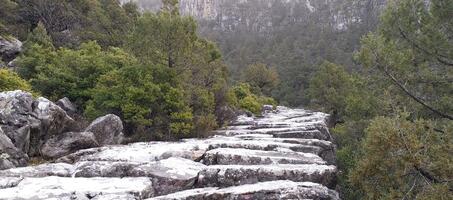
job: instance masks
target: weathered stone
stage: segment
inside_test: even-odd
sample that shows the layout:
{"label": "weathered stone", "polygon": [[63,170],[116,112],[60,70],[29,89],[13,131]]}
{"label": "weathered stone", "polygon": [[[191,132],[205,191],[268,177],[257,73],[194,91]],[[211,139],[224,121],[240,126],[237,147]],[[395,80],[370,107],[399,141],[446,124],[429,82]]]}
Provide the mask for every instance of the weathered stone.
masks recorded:
{"label": "weathered stone", "polygon": [[163,142],[135,143],[134,144],[115,146],[109,146],[84,150],[82,150],[61,158],[56,161],[61,162],[73,163],[79,161],[112,161],[135,162],[143,163],[156,161],[174,157],[185,158],[191,160],[200,160],[208,148],[208,144],[198,141],[190,141],[188,142],[173,142],[175,143]]}
{"label": "weathered stone", "polygon": [[21,42],[15,38],[11,37],[4,37],[0,36],[0,58],[7,63],[15,58],[22,50],[22,42]]}
{"label": "weathered stone", "polygon": [[277,151],[282,148],[298,152],[318,154],[319,156],[324,149],[319,146],[307,143],[306,144],[302,144],[287,142],[278,138],[268,138],[268,140],[259,140],[243,139],[236,137],[216,137],[207,140],[210,145],[209,149],[226,148],[241,148],[254,150],[273,151]]}
{"label": "weathered stone", "polygon": [[104,195],[99,195],[89,200],[137,200],[138,198],[132,194],[102,194]]}
{"label": "weathered stone", "polygon": [[338,193],[319,184],[308,182],[277,181],[272,181],[270,182],[265,182],[253,184],[248,184],[239,186],[220,189],[216,188],[208,188],[188,190],[164,196],[152,198],[154,200],[208,200],[231,199],[237,200],[244,199],[267,199],[265,200],[295,199],[339,200],[339,196]]}
{"label": "weathered stone", "polygon": [[28,161],[28,156],[23,152],[15,147],[11,140],[4,134],[1,127],[0,128],[0,170],[12,168],[17,167],[26,166],[26,165]]}
{"label": "weathered stone", "polygon": [[192,188],[198,179],[198,174],[207,167],[201,163],[197,163],[190,160],[179,158],[171,158],[163,160],[157,162],[139,166],[134,168],[130,173],[130,175],[137,176],[144,176],[153,178],[153,184],[155,191],[155,195],[162,195],[171,193]]}
{"label": "weathered stone", "polygon": [[282,180],[289,180],[297,182],[314,182],[322,184],[329,187],[334,187],[336,183],[336,167],[332,166],[312,164],[307,164],[297,165],[291,164],[289,165],[247,165],[249,166],[241,165],[215,165],[209,166],[201,172],[197,183],[199,187],[203,186],[214,187],[222,187],[235,186],[245,184],[251,184],[259,182]]}
{"label": "weathered stone", "polygon": [[40,122],[33,113],[33,104],[34,100],[31,94],[26,92],[18,91],[13,91],[9,92],[4,92],[0,93],[0,123],[2,127],[4,132],[11,140],[14,145],[19,149],[28,154],[30,143],[30,135],[31,129],[35,130],[35,131],[40,129]]}
{"label": "weathered stone", "polygon": [[12,187],[16,187],[23,179],[24,178],[18,177],[0,177],[0,189],[10,188]]}
{"label": "weathered stone", "polygon": [[71,129],[74,126],[75,122],[72,118],[68,116],[64,110],[54,103],[43,97],[39,97],[35,102],[36,107],[33,110],[37,117],[41,122],[41,127],[48,133],[45,135],[50,136],[57,135]]}
{"label": "weathered stone", "polygon": [[77,107],[66,97],[65,97],[61,99],[56,102],[57,105],[59,106],[64,110],[69,113],[73,113],[77,112]]}
{"label": "weathered stone", "polygon": [[244,149],[220,148],[221,149],[215,149],[208,151],[203,159],[203,163],[207,165],[246,165],[269,164],[324,164],[326,163],[323,159],[316,155],[311,153],[289,152],[265,151],[254,150]]}
{"label": "weathered stone", "polygon": [[48,100],[42,97],[34,100],[30,93],[19,91],[0,92],[0,123],[5,133],[16,147],[31,156],[39,155],[39,150],[42,144],[49,138],[54,135],[57,135],[72,129],[75,123],[73,119],[67,115],[65,111],[55,104]]}
{"label": "weathered stone", "polygon": [[57,177],[49,176],[51,177],[37,178],[25,178],[16,186],[3,189],[0,189],[0,199],[13,199],[30,200],[53,199],[78,199],[88,200],[96,197],[99,198],[104,195],[109,195],[109,197],[133,195],[136,199],[141,199],[148,198],[153,196],[152,182],[147,178],[77,178]]}
{"label": "weathered stone", "polygon": [[73,174],[74,177],[139,177],[131,173],[131,170],[138,166],[143,165],[143,163],[131,162],[127,162],[105,161],[82,161],[74,164],[75,168],[76,168]]}
{"label": "weathered stone", "polygon": [[266,112],[264,113],[269,112],[270,112],[274,110],[274,106],[272,105],[263,105],[262,110],[262,112]]}
{"label": "weathered stone", "polygon": [[4,170],[0,171],[0,177],[40,177],[53,176],[68,177],[72,176],[73,172],[75,171],[75,167],[72,165],[64,163],[48,163],[44,164],[41,164],[41,165],[25,167],[8,169],[9,170]]}
{"label": "weathered stone", "polygon": [[98,118],[91,123],[85,130],[86,132],[90,132],[94,133],[95,136],[100,145],[108,145],[117,144],[121,143],[123,136],[123,125],[121,120],[118,116],[111,114]]}
{"label": "weathered stone", "polygon": [[100,146],[99,145],[96,140],[94,134],[90,132],[68,132],[66,133],[60,134],[52,137],[42,146],[41,151],[42,156],[53,159],[61,157],[69,154],[81,149],[85,149],[92,148]]}

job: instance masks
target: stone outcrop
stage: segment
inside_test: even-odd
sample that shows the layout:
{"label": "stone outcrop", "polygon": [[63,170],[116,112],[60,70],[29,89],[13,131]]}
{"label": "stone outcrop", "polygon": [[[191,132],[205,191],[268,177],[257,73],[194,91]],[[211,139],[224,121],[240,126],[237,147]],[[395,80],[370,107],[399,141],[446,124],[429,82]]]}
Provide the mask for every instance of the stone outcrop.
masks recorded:
{"label": "stone outcrop", "polygon": [[41,149],[41,153],[43,157],[52,159],[59,158],[63,156],[67,155],[81,149],[87,149],[96,147],[100,147],[93,133],[89,132],[68,132],[54,136],[45,142]]}
{"label": "stone outcrop", "polygon": [[26,166],[26,165],[28,161],[28,156],[20,150],[15,147],[10,138],[6,136],[3,132],[1,126],[0,129],[0,170],[12,168],[17,167],[21,167]]}
{"label": "stone outcrop", "polygon": [[[325,123],[328,116],[322,113],[311,112],[300,109],[290,109],[278,106],[277,110],[267,110],[260,118],[241,116],[229,127],[215,132],[217,135],[207,139],[188,139],[177,142],[146,142],[123,145],[113,145],[81,150],[57,159],[54,163],[48,163],[36,166],[17,168],[0,171],[0,199],[45,199],[49,198],[64,199],[196,199],[204,200],[213,199],[340,199],[334,190],[336,183],[336,170],[334,156],[334,147]],[[288,132],[289,129],[295,137],[279,137],[275,133]],[[113,121],[104,119],[103,123],[108,125]],[[308,130],[319,130],[309,134],[304,134]],[[61,144],[55,140],[55,144]],[[115,128],[108,130],[119,130]]]}
{"label": "stone outcrop", "polygon": [[69,116],[68,112],[73,114],[77,111],[75,106],[66,98],[61,99],[56,104],[45,98],[41,97],[35,98],[29,92],[17,91],[0,92],[0,150],[2,154],[0,162],[0,169],[26,166],[29,157],[39,156],[48,159],[56,159],[75,152],[78,150],[98,147],[101,145],[117,144],[121,142],[123,136],[122,132],[123,126],[120,118],[114,115],[107,115],[96,120],[82,132],[77,132],[80,128],[75,120]]}
{"label": "stone outcrop", "polygon": [[94,133],[95,136],[100,145],[104,145],[119,144],[123,139],[123,125],[121,120],[118,116],[111,114],[101,117],[98,118],[91,123],[85,130],[86,132],[90,132]]}
{"label": "stone outcrop", "polygon": [[6,37],[0,36],[0,60],[2,60],[6,63],[7,63],[15,59],[18,54],[22,51],[22,42],[12,37]]}
{"label": "stone outcrop", "polygon": [[66,112],[54,103],[42,97],[34,99],[30,93],[19,91],[0,92],[0,125],[3,129],[4,133],[10,138],[15,147],[30,156],[34,156],[39,155],[40,148],[44,143],[46,141],[53,136],[69,131],[74,127],[75,122],[72,118],[68,116]]}
{"label": "stone outcrop", "polygon": [[[362,13],[367,12],[379,12],[386,4],[387,0],[374,0],[371,7],[365,7],[365,6],[349,8],[347,13],[338,7],[349,5],[353,6],[342,0],[292,0],[288,1],[276,0],[180,0],[180,13],[191,16],[199,21],[202,29],[206,29],[210,33],[218,31],[223,33],[245,28],[251,32],[264,32],[282,29],[290,24],[298,23],[310,20],[316,16],[318,23],[322,23],[328,25],[332,25],[341,30],[345,28],[348,24],[356,23],[361,20]],[[132,0],[137,3],[141,9],[151,11],[157,11],[161,8],[162,4],[160,0]],[[129,2],[130,0],[122,0],[122,2]]]}

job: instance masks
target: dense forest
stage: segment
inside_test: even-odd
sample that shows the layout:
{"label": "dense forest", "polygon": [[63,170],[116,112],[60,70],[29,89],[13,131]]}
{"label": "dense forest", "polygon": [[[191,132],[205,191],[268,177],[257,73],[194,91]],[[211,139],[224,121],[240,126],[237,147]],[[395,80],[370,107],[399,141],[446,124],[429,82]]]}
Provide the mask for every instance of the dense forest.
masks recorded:
{"label": "dense forest", "polygon": [[322,10],[298,23],[287,24],[287,28],[249,34],[249,27],[238,27],[234,34],[213,30],[208,22],[197,22],[194,18],[180,14],[177,0],[163,0],[161,9],[156,12],[143,12],[132,2],[122,4],[119,0],[32,0],[0,0],[0,39],[9,40],[20,39],[24,44],[17,58],[4,57],[0,63],[0,91],[20,89],[55,100],[68,96],[79,108],[81,117],[91,119],[110,113],[120,116],[125,122],[126,133],[137,141],[156,140],[170,140],[188,137],[204,137],[211,131],[224,125],[239,112],[259,115],[264,104],[302,106],[331,114],[331,132],[337,144],[338,189],[344,199],[453,199],[453,0],[388,0],[385,6],[368,1],[345,1],[335,9],[362,19],[338,30],[338,24],[330,24],[321,16],[330,16],[333,9]]}

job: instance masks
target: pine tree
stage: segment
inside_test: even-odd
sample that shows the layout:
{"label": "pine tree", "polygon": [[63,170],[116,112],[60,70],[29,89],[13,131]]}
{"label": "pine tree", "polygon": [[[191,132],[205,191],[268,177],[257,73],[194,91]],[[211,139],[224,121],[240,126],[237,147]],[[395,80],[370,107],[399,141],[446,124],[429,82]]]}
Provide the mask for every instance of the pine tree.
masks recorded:
{"label": "pine tree", "polygon": [[39,22],[36,27],[32,32],[30,32],[25,43],[24,47],[26,51],[31,48],[32,45],[39,45],[43,48],[47,48],[54,49],[54,45],[53,45],[51,37],[49,36],[47,31],[43,23]]}

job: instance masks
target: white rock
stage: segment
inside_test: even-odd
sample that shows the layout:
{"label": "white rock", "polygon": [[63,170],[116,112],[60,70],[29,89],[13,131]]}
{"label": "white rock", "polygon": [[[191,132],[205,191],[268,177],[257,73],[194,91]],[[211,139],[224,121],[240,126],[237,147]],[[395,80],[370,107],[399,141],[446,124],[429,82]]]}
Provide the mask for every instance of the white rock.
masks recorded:
{"label": "white rock", "polygon": [[132,194],[137,198],[141,199],[150,197],[153,195],[152,184],[148,178],[73,178],[57,177],[49,176],[51,177],[37,178],[24,178],[17,186],[4,189],[0,189],[0,199],[22,199],[26,200],[55,199],[67,199],[71,198],[80,199],[85,199],[88,197],[93,197],[105,195],[123,195]]}

